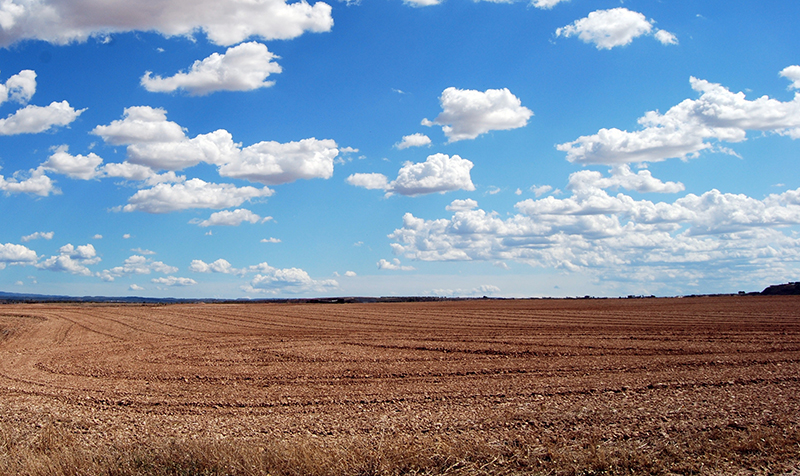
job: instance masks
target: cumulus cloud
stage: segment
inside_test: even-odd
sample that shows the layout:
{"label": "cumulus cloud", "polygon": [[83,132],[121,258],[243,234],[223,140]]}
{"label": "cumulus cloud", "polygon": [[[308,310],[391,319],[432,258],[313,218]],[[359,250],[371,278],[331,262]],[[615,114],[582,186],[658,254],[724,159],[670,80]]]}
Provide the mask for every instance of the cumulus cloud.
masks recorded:
{"label": "cumulus cloud", "polygon": [[137,164],[133,164],[128,162],[120,163],[108,163],[103,166],[101,170],[104,177],[117,177],[133,181],[142,181],[146,185],[152,186],[161,183],[176,183],[185,181],[186,177],[182,175],[177,175],[174,171],[170,171],[159,174],[149,167]]}
{"label": "cumulus cloud", "polygon": [[73,122],[86,109],[76,110],[70,106],[68,101],[54,102],[49,105],[44,107],[29,105],[15,112],[4,119],[0,119],[0,135],[13,135],[29,133],[39,133],[44,132],[58,126],[66,126]]}
{"label": "cumulus cloud", "polygon": [[440,4],[444,0],[404,0],[405,4],[415,7],[420,7],[431,6]]}
{"label": "cumulus cloud", "polygon": [[403,136],[401,142],[396,143],[394,147],[401,150],[411,147],[415,147],[428,146],[431,144],[431,140],[428,136],[421,133],[416,133],[411,135]]}
{"label": "cumulus cloud", "polygon": [[7,179],[2,175],[0,175],[0,189],[7,194],[25,193],[43,196],[61,193],[55,186],[52,180],[45,174],[45,170],[40,167],[36,169],[32,169],[26,173],[21,171],[15,172],[12,177]]}
{"label": "cumulus cloud", "polygon": [[264,141],[242,148],[240,144],[234,142],[231,134],[223,129],[189,138],[179,124],[166,119],[166,110],[144,106],[125,108],[123,119],[115,121],[108,125],[97,126],[92,132],[113,145],[127,145],[127,162],[157,170],[163,169],[175,171],[196,165],[202,162],[217,165],[220,176],[243,179],[268,185],[287,183],[300,179],[329,178],[333,175],[334,159],[340,153],[334,140],[310,138],[294,142],[280,143],[273,141]]}
{"label": "cumulus cloud", "polygon": [[270,52],[265,45],[255,42],[248,42],[230,48],[223,54],[214,53],[205,59],[196,61],[187,72],[180,72],[170,77],[153,76],[149,70],[141,79],[142,86],[147,90],[153,92],[171,92],[181,89],[192,95],[204,95],[219,91],[249,91],[274,85],[274,81],[265,81],[270,74],[282,72],[281,67],[272,60],[278,57]]}
{"label": "cumulus cloud", "polygon": [[792,65],[785,68],[779,73],[779,75],[788,79],[793,82],[789,87],[789,89],[800,89],[800,66],[796,65]]}
{"label": "cumulus cloud", "polygon": [[400,259],[394,258],[391,262],[385,259],[381,259],[377,264],[378,269],[393,270],[408,271],[412,271],[416,269],[411,266],[407,266],[401,265]]}
{"label": "cumulus cloud", "polygon": [[275,268],[264,262],[249,268],[257,273],[249,283],[242,288],[248,293],[261,293],[276,294],[283,293],[296,294],[316,292],[323,293],[338,288],[338,282],[334,280],[313,280],[306,271],[298,268]]}
{"label": "cumulus cloud", "polygon": [[557,149],[566,152],[569,161],[585,164],[618,164],[640,162],[655,162],[673,158],[685,159],[698,156],[702,150],[714,150],[714,146],[709,140],[740,142],[745,140],[747,131],[770,132],[788,136],[794,139],[800,138],[800,94],[796,94],[792,101],[784,102],[764,96],[751,101],[742,92],[733,93],[721,85],[690,77],[691,88],[700,93],[699,100],[686,99],[663,114],[656,111],[648,111],[638,122],[645,127],[641,130],[630,132],[617,129],[601,129],[597,134],[580,137],[574,141],[556,145]]}
{"label": "cumulus cloud", "polygon": [[22,104],[27,103],[35,93],[36,89],[36,73],[31,70],[23,70],[8,79],[5,84],[0,84],[0,104],[10,100]]}
{"label": "cumulus cloud", "polygon": [[490,89],[484,92],[473,90],[463,90],[451,87],[444,90],[440,98],[440,102],[443,110],[433,121],[424,118],[421,124],[427,126],[440,125],[449,142],[475,138],[480,135],[495,130],[507,130],[519,128],[525,126],[528,120],[533,114],[531,110],[521,105],[521,101],[506,88],[502,89]]}
{"label": "cumulus cloud", "polygon": [[674,45],[678,44],[678,38],[673,34],[664,30],[658,30],[653,36],[661,43],[665,45]]}
{"label": "cumulus cloud", "polygon": [[337,144],[332,140],[318,140],[313,137],[295,142],[283,143],[272,141],[261,142],[245,148],[232,160],[220,166],[219,171],[220,175],[234,178],[241,178],[267,185],[274,185],[291,182],[300,179],[329,178],[333,175],[334,160],[338,153]]}
{"label": "cumulus cloud", "polygon": [[800,225],[800,188],[760,199],[712,190],[699,195],[688,194],[671,202],[656,202],[635,199],[623,193],[612,195],[606,190],[613,188],[638,189],[644,188],[663,192],[676,190],[681,187],[640,174],[612,170],[610,178],[591,171],[579,171],[570,177],[571,196],[561,199],[551,197],[524,200],[516,204],[517,213],[505,218],[480,209],[456,209],[450,218],[426,220],[407,213],[403,218],[403,225],[391,234],[393,249],[406,258],[423,261],[474,260],[494,262],[516,261],[537,267],[556,268],[590,274],[603,281],[641,279],[651,282],[678,281],[685,283],[705,278],[729,279],[730,269],[758,271],[800,260],[800,238],[787,227]]}
{"label": "cumulus cloud", "polygon": [[261,240],[260,241],[260,242],[265,243],[281,243],[281,240],[277,238],[271,237],[269,238],[265,238]]}
{"label": "cumulus cloud", "polygon": [[0,244],[0,269],[4,269],[8,265],[34,265],[39,259],[36,252],[22,245],[10,243]]}
{"label": "cumulus cloud", "polygon": [[87,156],[80,155],[74,156],[68,153],[68,146],[63,145],[58,147],[55,151],[42,166],[44,169],[68,176],[72,178],[87,180],[97,177],[99,173],[98,168],[103,161],[100,157],[93,153],[91,153]]}
{"label": "cumulus cloud", "polygon": [[219,259],[211,263],[206,263],[201,260],[193,260],[189,266],[190,271],[198,273],[210,273],[233,274],[241,275],[247,272],[247,270],[234,268],[226,259]]}
{"label": "cumulus cloud", "polygon": [[459,211],[470,210],[474,209],[478,207],[478,202],[472,199],[468,199],[464,200],[454,200],[451,204],[446,207],[446,210],[451,211]]}
{"label": "cumulus cloud", "polygon": [[95,248],[90,244],[75,247],[71,243],[60,247],[58,256],[53,256],[36,265],[38,268],[58,272],[66,272],[78,275],[91,276],[92,272],[86,266],[98,263],[101,259],[97,256]]}
{"label": "cumulus cloud", "polygon": [[21,241],[26,242],[34,240],[39,239],[51,240],[54,236],[54,232],[36,232],[32,234],[21,237]]}
{"label": "cumulus cloud", "polygon": [[[629,44],[637,37],[651,34],[653,27],[653,22],[647,20],[643,14],[621,7],[612,9],[593,11],[587,17],[577,20],[571,24],[556,30],[556,36],[570,37],[576,35],[583,41],[587,43],[594,43],[598,49],[608,49]],[[677,44],[677,39],[672,33],[662,30],[658,30],[655,35],[656,39],[663,44]]]}
{"label": "cumulus cloud", "polygon": [[164,213],[195,208],[202,208],[219,209],[239,206],[244,202],[255,198],[272,196],[273,192],[270,188],[239,187],[229,184],[218,184],[206,182],[200,179],[194,178],[183,183],[171,184],[159,184],[151,188],[140,190],[128,199],[129,203],[121,209],[126,212],[141,211],[152,213]]}
{"label": "cumulus cloud", "polygon": [[239,43],[250,37],[259,37],[267,40],[294,38],[306,32],[327,32],[333,25],[330,6],[322,1],[311,5],[305,2],[288,3],[284,0],[201,0],[195,1],[147,0],[134,3],[126,2],[62,2],[55,0],[18,0],[0,3],[0,46],[6,46],[25,39],[36,39],[58,44],[86,41],[90,36],[103,36],[116,32],[139,31],[155,31],[165,36],[190,36],[202,30],[213,43],[226,46]]}
{"label": "cumulus cloud", "polygon": [[414,196],[433,193],[444,193],[449,191],[462,190],[473,191],[475,188],[470,177],[470,171],[473,166],[472,162],[455,155],[451,157],[445,154],[429,155],[425,162],[419,163],[406,162],[399,171],[397,179],[391,182],[383,174],[354,174],[345,179],[349,184],[370,189],[380,189],[386,191],[388,196],[394,193],[409,196]]}
{"label": "cumulus cloud", "polygon": [[195,285],[198,282],[190,278],[170,276],[166,277],[155,278],[151,279],[151,283],[172,287],[183,287]]}
{"label": "cumulus cloud", "polygon": [[269,221],[271,217],[262,218],[258,215],[247,209],[238,209],[231,211],[222,211],[214,213],[206,220],[193,220],[189,222],[195,224],[201,227],[218,226],[238,226],[244,222],[248,222],[252,224]]}
{"label": "cumulus cloud", "polygon": [[144,275],[156,272],[167,274],[177,272],[178,268],[173,267],[159,261],[153,261],[141,255],[132,255],[124,261],[123,265],[116,267],[97,273],[98,277],[105,281],[114,281],[116,278],[134,275]]}

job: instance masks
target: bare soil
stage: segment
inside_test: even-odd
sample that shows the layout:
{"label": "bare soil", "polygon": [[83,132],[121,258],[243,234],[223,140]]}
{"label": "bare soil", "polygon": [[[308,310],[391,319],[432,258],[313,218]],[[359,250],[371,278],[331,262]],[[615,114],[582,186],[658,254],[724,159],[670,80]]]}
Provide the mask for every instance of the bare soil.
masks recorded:
{"label": "bare soil", "polygon": [[659,299],[494,300],[353,304],[193,304],[189,305],[13,304],[0,306],[0,474],[310,474],[800,474],[800,296],[719,296]]}

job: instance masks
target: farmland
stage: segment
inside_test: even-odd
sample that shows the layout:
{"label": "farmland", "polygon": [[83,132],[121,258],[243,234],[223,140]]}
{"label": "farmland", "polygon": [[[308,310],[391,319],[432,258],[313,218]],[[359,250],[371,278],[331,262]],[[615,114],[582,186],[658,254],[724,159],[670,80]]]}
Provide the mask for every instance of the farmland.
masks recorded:
{"label": "farmland", "polygon": [[717,296],[661,299],[477,300],[349,304],[240,303],[152,305],[118,304],[11,304],[0,306],[0,474],[333,474],[800,474],[800,296]]}

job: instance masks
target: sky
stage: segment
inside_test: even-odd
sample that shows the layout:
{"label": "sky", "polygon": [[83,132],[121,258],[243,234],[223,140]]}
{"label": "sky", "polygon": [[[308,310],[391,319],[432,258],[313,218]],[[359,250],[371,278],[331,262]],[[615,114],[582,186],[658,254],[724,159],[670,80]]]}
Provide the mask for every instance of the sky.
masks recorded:
{"label": "sky", "polygon": [[768,285],[800,280],[800,2],[696,0],[370,0],[291,2],[280,0],[3,0],[0,4],[0,291],[39,294],[208,298],[260,298],[344,296],[494,296],[498,297],[674,295],[759,291]]}

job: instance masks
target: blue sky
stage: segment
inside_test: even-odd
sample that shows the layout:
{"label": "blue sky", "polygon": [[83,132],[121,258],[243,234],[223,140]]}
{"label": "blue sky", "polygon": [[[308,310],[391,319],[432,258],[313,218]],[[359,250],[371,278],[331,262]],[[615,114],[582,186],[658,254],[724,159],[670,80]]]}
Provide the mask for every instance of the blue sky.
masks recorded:
{"label": "blue sky", "polygon": [[795,31],[800,5],[793,2],[535,0],[528,2],[363,0],[359,2],[207,1],[78,2],[71,0],[11,0],[0,6],[0,291],[48,294],[252,298],[342,295],[548,296],[709,293],[760,290],[769,284],[800,280],[800,42]]}

